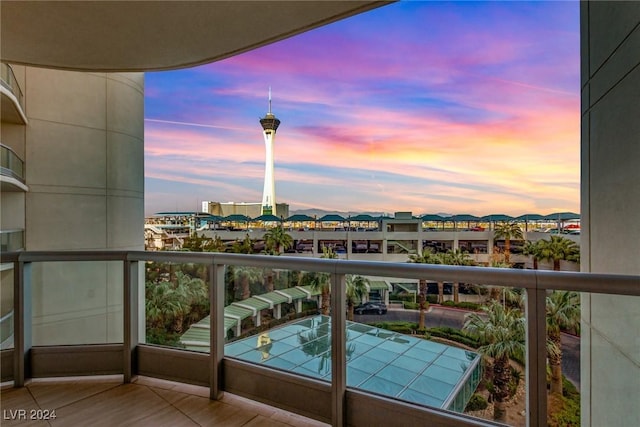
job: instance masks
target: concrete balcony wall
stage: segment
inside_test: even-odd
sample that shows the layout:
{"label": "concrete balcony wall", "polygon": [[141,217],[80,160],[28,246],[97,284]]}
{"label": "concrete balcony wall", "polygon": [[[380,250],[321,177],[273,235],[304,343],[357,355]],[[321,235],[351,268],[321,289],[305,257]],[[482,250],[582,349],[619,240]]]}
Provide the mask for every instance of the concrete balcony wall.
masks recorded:
{"label": "concrete balcony wall", "polygon": [[[640,22],[640,2],[581,2],[581,52],[582,98],[581,161],[582,167],[581,188],[582,212],[581,258],[583,271],[603,273],[637,274],[640,270],[638,259],[640,252],[640,222],[636,221],[640,207],[640,170],[637,163],[640,158]],[[640,300],[636,297],[620,297],[593,294],[582,298],[581,388],[582,396],[582,424],[588,426],[619,426],[640,425],[640,417],[637,407],[640,390],[640,343],[637,332],[640,325]]]}
{"label": "concrete balcony wall", "polygon": [[[16,66],[16,75],[24,75],[26,112],[29,120],[25,134],[26,182],[30,190],[25,197],[26,250],[94,250],[143,249],[144,242],[144,77],[142,73],[111,74],[71,72]],[[33,271],[33,328],[34,344],[122,342],[121,267],[102,262],[82,266],[57,263],[35,264]]]}

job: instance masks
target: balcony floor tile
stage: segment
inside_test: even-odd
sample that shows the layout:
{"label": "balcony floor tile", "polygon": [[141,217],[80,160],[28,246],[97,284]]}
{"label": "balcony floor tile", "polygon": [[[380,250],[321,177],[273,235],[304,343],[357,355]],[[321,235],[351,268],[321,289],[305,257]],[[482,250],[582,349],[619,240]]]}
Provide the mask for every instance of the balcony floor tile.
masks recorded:
{"label": "balcony floor tile", "polygon": [[[3,387],[0,396],[3,413],[2,426],[114,426],[193,426],[310,427],[320,427],[326,424],[237,396],[226,393],[221,401],[211,401],[208,397],[210,391],[206,388],[140,376],[132,384],[122,384],[121,377],[94,377],[86,379],[35,379],[22,388]],[[56,419],[46,421],[29,420],[30,409],[55,410]],[[10,419],[17,409],[26,409],[27,419]]]}

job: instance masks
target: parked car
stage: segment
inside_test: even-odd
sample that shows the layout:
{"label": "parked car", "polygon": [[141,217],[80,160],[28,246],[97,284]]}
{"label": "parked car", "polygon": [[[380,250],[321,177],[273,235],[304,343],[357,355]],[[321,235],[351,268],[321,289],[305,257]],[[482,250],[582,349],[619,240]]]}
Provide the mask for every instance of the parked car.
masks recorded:
{"label": "parked car", "polygon": [[375,302],[371,301],[359,305],[356,307],[354,309],[355,314],[364,314],[368,313],[385,314],[387,313],[387,307],[384,303],[380,302]]}

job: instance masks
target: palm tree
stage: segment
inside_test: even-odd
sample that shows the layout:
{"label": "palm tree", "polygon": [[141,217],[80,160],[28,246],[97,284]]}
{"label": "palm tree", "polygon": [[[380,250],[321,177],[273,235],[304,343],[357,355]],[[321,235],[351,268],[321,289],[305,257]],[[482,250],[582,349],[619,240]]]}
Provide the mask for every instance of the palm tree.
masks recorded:
{"label": "palm tree", "polygon": [[[474,261],[470,258],[468,252],[458,249],[453,250],[449,250],[443,258],[443,264],[452,265],[469,266],[474,265]],[[455,282],[453,285],[454,298],[454,302],[457,303],[459,302],[459,282]]]}
{"label": "palm tree", "polygon": [[176,283],[174,289],[174,294],[177,300],[179,309],[174,315],[173,328],[178,333],[182,332],[185,328],[185,319],[190,320],[189,324],[194,321],[198,321],[207,314],[202,311],[208,304],[204,301],[208,301],[208,292],[207,287],[202,279],[192,277],[180,271],[176,273]]}
{"label": "palm tree", "polygon": [[[307,272],[300,277],[300,285],[310,285],[314,292],[319,291],[321,296],[321,313],[324,315],[329,315],[331,303],[330,290],[330,274],[322,272]],[[320,258],[328,258],[333,259],[337,258],[337,255],[332,248],[322,246],[323,253]]]}
{"label": "palm tree", "polygon": [[523,358],[525,353],[525,320],[520,311],[508,309],[493,301],[488,306],[482,307],[484,314],[472,313],[468,314],[463,329],[468,332],[476,335],[483,344],[477,350],[485,356],[493,358],[492,370],[494,387],[491,393],[494,401],[494,419],[502,422],[506,422],[506,401],[510,394],[511,371],[510,364],[510,358]]}
{"label": "palm tree", "polygon": [[[428,286],[426,279],[420,277],[419,282],[419,293],[418,297],[419,307],[419,329],[425,329],[425,316],[427,305],[426,303]],[[418,263],[439,264],[439,257],[429,248],[423,250],[422,254],[411,254],[408,263]]]}
{"label": "palm tree", "polygon": [[542,260],[546,260],[553,261],[553,268],[556,272],[560,270],[560,260],[579,261],[579,246],[573,241],[563,237],[552,235],[549,240],[542,240],[538,241],[539,249],[539,258]]}
{"label": "palm tree", "polygon": [[548,354],[549,364],[551,368],[551,393],[556,393],[561,396],[563,391],[562,380],[562,370],[561,366],[562,358],[561,335],[560,336],[561,329],[571,329],[579,325],[580,317],[580,312],[579,297],[578,293],[569,291],[555,291],[546,297],[546,318],[548,339],[555,345],[558,351]]}
{"label": "palm tree", "polygon": [[508,265],[510,262],[510,239],[516,239],[521,240],[524,238],[522,230],[517,222],[511,221],[504,221],[496,224],[494,232],[494,237],[497,239],[504,239],[505,243],[504,249],[505,255],[505,261]]}
{"label": "palm tree", "polygon": [[181,310],[179,299],[176,296],[171,282],[167,281],[162,281],[155,283],[147,280],[145,288],[145,305],[146,319],[148,324],[148,328],[155,329],[165,329],[167,324],[171,322],[176,314]]}
{"label": "palm tree", "polygon": [[267,249],[276,253],[276,254],[280,254],[284,250],[290,248],[293,244],[293,239],[284,229],[282,225],[277,226],[272,228],[265,233],[264,238]]}
{"label": "palm tree", "polygon": [[253,247],[254,241],[250,238],[248,234],[247,234],[243,241],[238,241],[240,240],[235,241],[232,247],[233,252],[235,253],[252,254],[254,250]]}
{"label": "palm tree", "polygon": [[523,250],[523,254],[526,255],[532,256],[533,262],[533,269],[536,270],[538,269],[538,260],[540,256],[540,248],[539,241],[534,242],[532,241],[526,241]]}
{"label": "palm tree", "polygon": [[234,276],[234,280],[240,281],[241,296],[241,300],[245,300],[251,296],[251,290],[250,283],[260,281],[262,278],[262,273],[260,269],[254,267],[244,266],[234,266],[233,272]]}
{"label": "palm tree", "polygon": [[367,294],[367,286],[368,280],[363,277],[359,275],[354,276],[352,275],[346,275],[346,293],[348,312],[348,320],[354,321],[354,307],[356,301],[362,301],[363,297]]}
{"label": "palm tree", "polygon": [[[285,250],[289,248],[293,245],[293,239],[284,229],[282,225],[275,226],[266,232],[264,236],[265,246],[265,253],[272,255],[280,255]],[[265,271],[265,290],[271,293],[274,289],[274,274],[273,269],[267,268]]]}

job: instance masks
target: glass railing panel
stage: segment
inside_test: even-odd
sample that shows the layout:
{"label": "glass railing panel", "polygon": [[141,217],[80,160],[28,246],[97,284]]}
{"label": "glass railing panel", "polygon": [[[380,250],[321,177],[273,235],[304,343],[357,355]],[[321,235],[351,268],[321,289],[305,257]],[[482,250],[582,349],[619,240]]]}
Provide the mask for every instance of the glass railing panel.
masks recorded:
{"label": "glass railing panel", "polygon": [[0,172],[2,175],[14,177],[24,182],[24,161],[18,157],[16,153],[8,147],[0,143]]}
{"label": "glass railing panel", "polygon": [[225,309],[225,326],[228,339],[225,348],[225,356],[292,373],[327,381],[331,379],[331,325],[328,290],[330,275],[325,273],[249,267],[229,266],[227,270],[227,305]]}
{"label": "glass railing panel", "polygon": [[[640,296],[596,294],[581,293],[580,349],[583,363],[580,370],[580,385],[579,390],[583,392],[585,401],[582,405],[590,410],[581,413],[583,425],[635,425],[640,421],[640,408],[637,397],[640,393],[640,335],[638,331],[640,324]],[[563,345],[563,376],[568,377],[569,368],[565,363],[567,347]],[[569,399],[576,401],[563,389],[564,402]]]}
{"label": "glass railing panel", "polygon": [[145,343],[191,350],[209,352],[210,321],[209,284],[209,272],[207,264],[185,263],[146,262],[144,275],[145,293],[144,304],[146,331]]}
{"label": "glass railing panel", "polygon": [[32,262],[31,282],[32,302],[32,333],[33,345],[57,345],[119,343],[123,343],[123,266],[121,261],[86,261],[82,262]]}
{"label": "glass railing panel", "polygon": [[14,292],[14,275],[13,264],[0,264],[0,350],[13,348],[14,342],[13,338],[14,328],[14,300],[13,296]]}
{"label": "glass railing panel", "polygon": [[[381,292],[374,291],[376,281],[365,277],[371,290],[363,299],[369,302],[356,305],[352,322],[347,324],[347,386],[410,403],[459,413],[478,418],[493,420],[497,401],[498,413],[503,407],[507,415],[500,420],[510,425],[526,426],[525,341],[523,290],[514,288],[489,287],[476,284],[436,282],[436,287],[428,287],[428,281],[389,278],[385,282],[390,288]],[[493,352],[503,345],[516,350],[497,358]],[[497,321],[506,318],[511,319],[506,323],[497,325]],[[486,332],[500,330],[496,337]],[[426,304],[421,308],[422,292]],[[500,362],[495,371],[496,359]],[[499,342],[499,337],[508,342]]]}
{"label": "glass railing panel", "polygon": [[6,88],[12,92],[18,101],[20,106],[24,111],[24,97],[22,91],[19,86],[15,77],[13,70],[9,65],[4,63],[0,63],[0,81]]}
{"label": "glass railing panel", "polygon": [[5,252],[18,251],[24,249],[24,230],[13,230],[9,231],[4,231],[0,232],[0,251]]}

